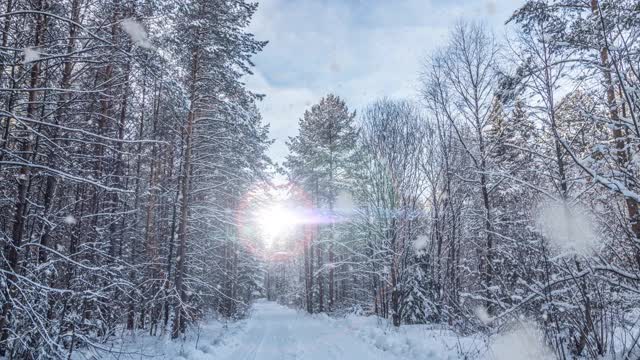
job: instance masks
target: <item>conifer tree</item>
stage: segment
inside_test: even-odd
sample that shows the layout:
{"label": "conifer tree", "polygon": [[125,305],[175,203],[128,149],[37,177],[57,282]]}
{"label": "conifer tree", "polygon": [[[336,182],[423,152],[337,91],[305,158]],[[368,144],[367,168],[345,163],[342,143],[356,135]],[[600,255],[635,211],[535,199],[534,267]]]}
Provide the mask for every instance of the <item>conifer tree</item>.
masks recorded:
{"label": "conifer tree", "polygon": [[[335,95],[329,94],[305,112],[304,116],[299,122],[299,135],[289,140],[288,144],[290,152],[285,165],[289,170],[291,180],[305,189],[313,197],[315,210],[319,215],[323,206],[327,210],[324,215],[328,228],[322,231],[317,227],[315,231],[316,237],[313,245],[317,260],[317,265],[318,309],[321,312],[325,310],[324,300],[325,296],[324,274],[328,274],[328,286],[327,309],[332,310],[335,298],[335,256],[334,243],[336,239],[334,222],[336,221],[334,210],[337,194],[344,187],[346,170],[350,164],[357,135],[354,126],[355,112],[350,112],[344,101]],[[324,251],[328,252],[328,264],[325,264]],[[321,233],[327,234],[325,238],[320,238]],[[310,268],[313,259],[308,260]],[[314,272],[307,270],[308,276]],[[310,293],[313,289],[307,289]]]}

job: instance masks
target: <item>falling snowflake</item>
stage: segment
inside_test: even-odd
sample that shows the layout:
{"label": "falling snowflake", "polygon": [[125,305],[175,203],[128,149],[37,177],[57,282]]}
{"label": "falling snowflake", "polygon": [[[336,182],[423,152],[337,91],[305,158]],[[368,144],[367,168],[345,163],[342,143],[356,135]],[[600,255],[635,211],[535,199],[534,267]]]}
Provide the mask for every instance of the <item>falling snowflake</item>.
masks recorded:
{"label": "falling snowflake", "polygon": [[420,237],[419,235],[413,243],[414,248],[416,252],[422,251],[426,249],[428,245],[428,239],[426,236],[422,236],[422,234]]}
{"label": "falling snowflake", "polygon": [[497,4],[495,0],[489,0],[486,4],[486,9],[488,14],[491,15],[495,15],[497,10]]}
{"label": "falling snowflake", "polygon": [[474,312],[476,316],[482,323],[486,325],[492,322],[494,318],[490,316],[485,308],[481,306],[477,306],[479,307],[475,308]]}
{"label": "falling snowflake", "polygon": [[524,321],[519,323],[510,330],[502,334],[497,335],[493,340],[491,346],[491,360],[550,360],[554,358],[551,352],[544,342],[543,334],[535,324]]}
{"label": "falling snowflake", "polygon": [[576,253],[584,255],[590,254],[597,248],[598,242],[598,238],[596,233],[593,228],[593,222],[589,213],[583,209],[576,206],[570,206],[562,202],[550,202],[542,204],[539,212],[537,222],[538,228],[549,241],[554,249],[558,250],[562,253]]}
{"label": "falling snowflake", "polygon": [[144,48],[151,49],[152,46],[148,39],[148,35],[143,26],[143,25],[133,19],[129,18],[123,20],[121,24],[122,29],[126,32],[134,43],[139,46]]}
{"label": "falling snowflake", "polygon": [[37,61],[40,59],[40,54],[36,49],[29,47],[28,47],[23,50],[24,59],[23,62],[25,64]]}
{"label": "falling snowflake", "polygon": [[70,214],[66,216],[65,217],[63,220],[64,222],[65,223],[69,225],[75,225],[77,222],[76,218],[72,215]]}

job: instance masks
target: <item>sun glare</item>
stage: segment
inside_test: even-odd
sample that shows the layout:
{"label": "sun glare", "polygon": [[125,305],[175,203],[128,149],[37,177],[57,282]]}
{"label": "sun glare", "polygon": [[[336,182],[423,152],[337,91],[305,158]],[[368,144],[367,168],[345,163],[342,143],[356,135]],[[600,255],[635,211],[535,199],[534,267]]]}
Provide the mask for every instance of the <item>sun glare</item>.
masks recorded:
{"label": "sun glare", "polygon": [[280,204],[276,204],[260,210],[257,214],[257,222],[262,232],[264,241],[268,244],[271,244],[275,238],[284,234],[294,226],[298,222],[298,218],[292,210],[288,209]]}

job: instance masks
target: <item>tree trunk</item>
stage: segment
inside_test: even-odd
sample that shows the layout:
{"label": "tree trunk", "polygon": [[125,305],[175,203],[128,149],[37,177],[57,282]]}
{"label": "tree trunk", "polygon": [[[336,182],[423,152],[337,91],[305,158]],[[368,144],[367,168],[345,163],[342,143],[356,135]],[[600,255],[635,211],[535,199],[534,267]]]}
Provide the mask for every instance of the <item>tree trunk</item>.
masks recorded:
{"label": "tree trunk", "polygon": [[[322,247],[320,243],[316,244],[317,265],[318,271],[317,269],[318,276],[317,274],[318,296],[318,312],[324,312],[324,293],[323,270],[322,271],[323,264],[323,252]],[[316,226],[316,234],[319,234],[319,226]]]}
{"label": "tree trunk", "polygon": [[192,109],[188,114],[187,127],[185,133],[185,139],[186,143],[185,147],[184,162],[181,186],[181,200],[180,219],[178,233],[178,242],[177,257],[175,286],[181,303],[177,306],[173,327],[172,338],[176,338],[183,332],[186,325],[184,318],[184,308],[183,304],[186,300],[186,296],[183,283],[185,274],[186,247],[188,212],[189,202],[188,200],[189,196],[188,192],[189,188],[191,161],[193,121],[194,115]]}
{"label": "tree trunk", "polygon": [[312,297],[311,276],[310,245],[310,237],[308,233],[308,226],[304,226],[303,233],[304,242],[303,244],[304,266],[306,305],[306,309],[309,314],[313,313],[312,312]]}
{"label": "tree trunk", "polygon": [[[620,168],[626,168],[629,158],[628,151],[626,148],[626,137],[623,131],[624,125],[619,116],[611,70],[611,65],[609,61],[609,51],[606,40],[606,34],[603,33],[604,44],[600,51],[600,67],[602,71],[606,88],[607,102],[610,118],[613,124],[612,133],[616,149],[616,161]],[[625,197],[625,203],[630,223],[631,230],[634,236],[636,241],[640,240],[640,219],[638,211],[638,205],[636,201],[629,197]],[[591,0],[591,9],[594,14],[601,16],[599,0]],[[635,256],[637,264],[640,268],[640,248],[636,247],[636,252]],[[629,182],[625,175],[624,183],[628,186]]]}
{"label": "tree trunk", "polygon": [[[15,296],[15,289],[13,285],[17,279],[17,275],[20,271],[19,266],[19,253],[18,251],[21,246],[25,223],[25,219],[28,203],[27,194],[30,181],[30,171],[27,165],[20,167],[18,179],[18,185],[12,232],[12,242],[5,251],[9,269],[9,273],[7,277],[9,281],[7,285],[5,298],[10,298]],[[9,301],[2,306],[2,314],[0,317],[0,356],[4,356],[6,352],[10,330],[9,323],[11,317],[12,305]],[[39,14],[36,17],[35,31],[34,35],[36,48],[41,44],[44,27],[44,16]],[[26,116],[31,119],[36,113],[36,105],[38,90],[29,90],[28,101]],[[29,84],[31,89],[36,89],[37,87],[40,75],[40,63],[36,62],[31,65],[30,80]],[[31,156],[32,141],[28,136],[23,141],[21,150],[27,159]],[[40,11],[43,9],[43,0],[39,0],[36,4],[36,9]]]}
{"label": "tree trunk", "polygon": [[185,317],[185,308],[183,304],[186,300],[186,293],[184,287],[186,252],[188,229],[189,191],[190,185],[192,146],[196,107],[196,90],[199,58],[197,49],[194,49],[192,54],[191,89],[191,103],[186,125],[185,134],[185,150],[183,156],[183,163],[181,185],[181,200],[180,219],[178,231],[178,243],[175,287],[181,303],[176,308],[172,334],[172,338],[177,338],[180,334],[184,332],[186,326]]}
{"label": "tree trunk", "polygon": [[314,240],[313,228],[309,224],[308,229],[309,234],[308,255],[308,263],[309,261],[308,267],[309,295],[309,301],[308,312],[313,314],[313,298],[314,298],[313,294],[314,272],[314,248],[313,244]]}

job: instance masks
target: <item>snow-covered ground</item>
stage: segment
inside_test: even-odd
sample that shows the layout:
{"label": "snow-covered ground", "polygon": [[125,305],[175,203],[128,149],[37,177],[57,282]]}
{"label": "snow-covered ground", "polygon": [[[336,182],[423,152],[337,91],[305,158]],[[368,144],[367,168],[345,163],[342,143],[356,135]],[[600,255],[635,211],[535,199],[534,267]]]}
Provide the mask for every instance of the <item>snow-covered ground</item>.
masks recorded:
{"label": "snow-covered ground", "polygon": [[142,333],[138,332],[134,335],[124,333],[122,338],[107,344],[101,344],[99,348],[84,349],[74,352],[73,360],[95,360],[99,359],[112,360],[155,359],[170,360],[204,360],[217,359],[221,349],[228,346],[227,342],[232,341],[243,334],[248,321],[246,320],[226,324],[215,319],[211,319],[198,327],[189,328],[186,338],[178,340],[170,340],[169,335],[155,336],[149,336],[146,331]]}
{"label": "snow-covered ground", "polygon": [[[275,303],[262,300],[255,303],[250,318],[226,326],[217,321],[209,321],[198,330],[192,330],[185,341],[173,342],[163,337],[141,336],[109,345],[116,353],[107,357],[101,355],[93,358],[122,359],[140,359],[144,358],[190,360],[207,360],[211,359],[240,360],[250,359],[254,360],[306,359],[313,360],[350,359],[423,359],[427,360],[464,359],[482,359],[486,348],[482,341],[466,338],[460,338],[450,331],[438,329],[424,325],[406,325],[395,330],[388,322],[377,318],[352,315],[345,318],[334,319],[324,315],[310,315]],[[80,359],[92,358],[86,353]]]}
{"label": "snow-covered ground", "polygon": [[366,317],[354,315],[350,315],[344,319],[331,319],[336,323],[346,327],[352,333],[357,334],[359,338],[388,354],[392,354],[401,358],[433,360],[476,359],[485,359],[487,355],[487,345],[480,338],[464,337],[458,335],[448,329],[431,325],[403,325],[398,328],[393,327],[390,321],[373,316]]}

